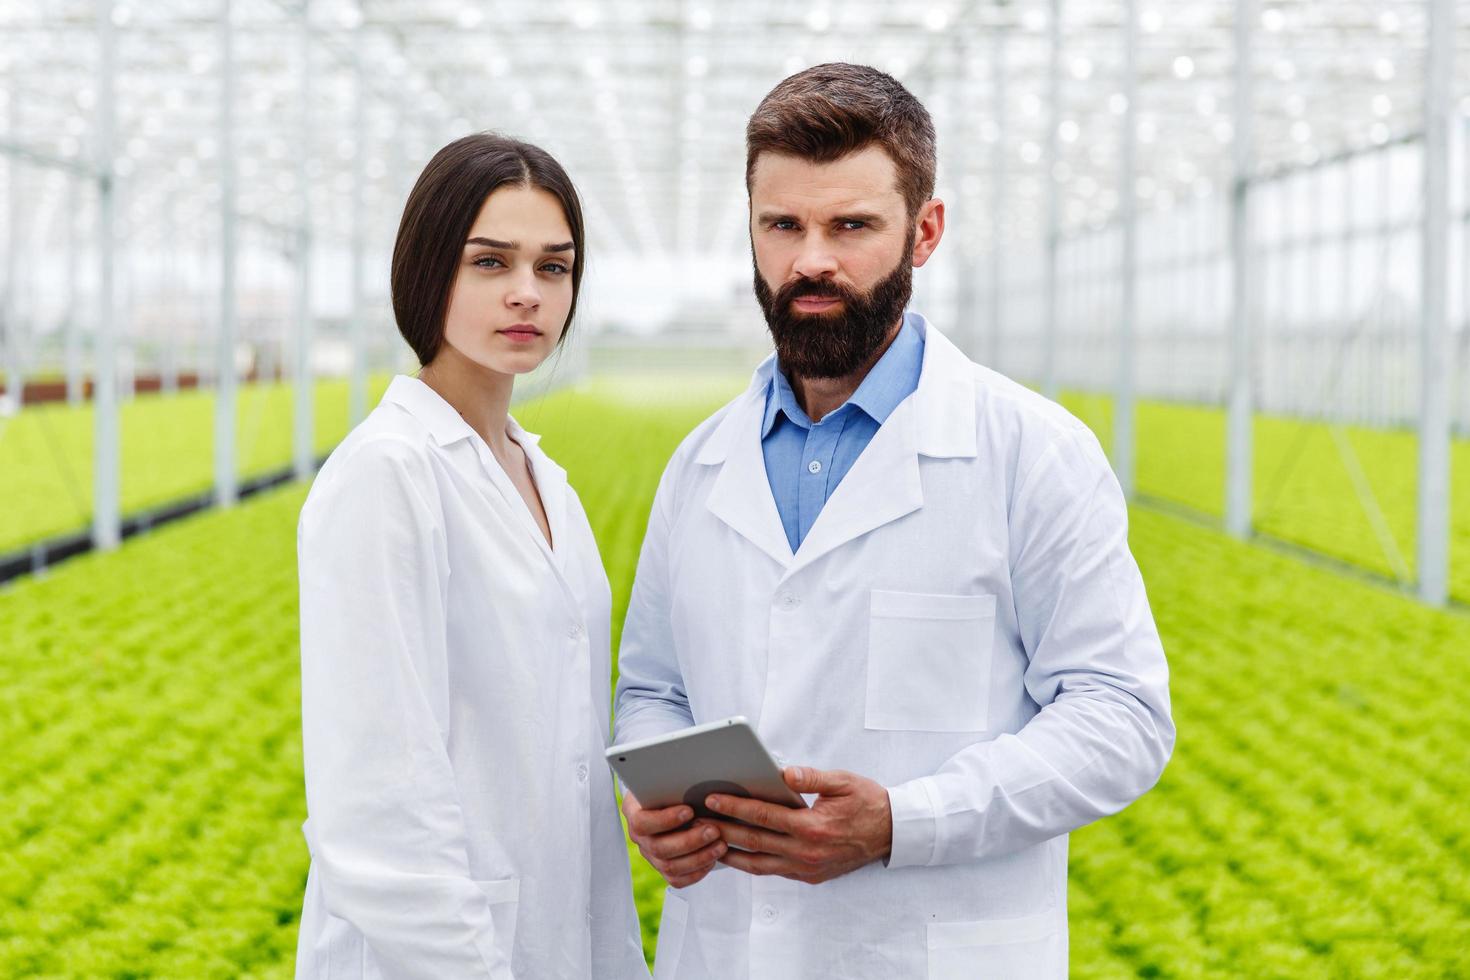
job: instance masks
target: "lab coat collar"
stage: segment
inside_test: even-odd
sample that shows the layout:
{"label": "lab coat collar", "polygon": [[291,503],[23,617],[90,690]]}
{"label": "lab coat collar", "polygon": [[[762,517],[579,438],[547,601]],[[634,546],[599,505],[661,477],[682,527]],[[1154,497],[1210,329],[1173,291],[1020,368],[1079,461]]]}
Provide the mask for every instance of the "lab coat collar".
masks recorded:
{"label": "lab coat collar", "polygon": [[397,375],[391,380],[383,399],[396,404],[426,426],[437,445],[444,446],[475,434],[473,428],[442,397],[419,378],[405,375]]}
{"label": "lab coat collar", "polygon": [[[763,389],[747,390],[731,408],[724,421],[714,435],[737,441],[731,451],[715,461],[724,463],[705,504],[712,513],[784,567],[791,563],[793,556],[767,477],[761,443],[761,423],[764,407]],[[698,460],[705,462],[703,451]]]}
{"label": "lab coat collar", "polygon": [[[405,375],[397,375],[391,381],[383,398],[402,407],[427,427],[438,445],[444,446],[476,434],[474,430],[447,401],[419,378]],[[522,446],[538,444],[541,437],[522,428],[513,416],[508,416],[507,431]]]}
{"label": "lab coat collar", "polygon": [[920,508],[924,504],[918,457],[953,458],[977,456],[974,387],[971,363],[952,343],[917,314],[911,316],[926,341],[918,389],[892,412],[830,497],[800,547],[792,554],[771,492],[760,441],[766,389],[774,369],[774,354],[757,368],[749,388],[735,402],[695,458],[697,463],[722,467],[705,505],[712,513],[783,566],[787,576],[843,544]]}
{"label": "lab coat collar", "polygon": [[[551,563],[560,572],[564,567],[564,549],[549,547],[519,493],[484,441],[450,404],[419,378],[399,374],[392,379],[383,398],[401,407],[426,427],[437,445],[443,447],[468,439],[486,474],[511,507],[520,514],[523,522]],[[565,470],[548,457],[539,447],[540,436],[525,430],[513,416],[507,416],[506,432],[526,453],[551,530],[553,542],[559,544],[566,529],[567,478]]]}
{"label": "lab coat collar", "polygon": [[[567,499],[569,491],[566,471],[539,447],[540,435],[526,432],[513,417],[507,416],[507,434],[523,448],[531,466],[533,478],[547,518],[555,548],[548,546],[528,508],[521,506],[525,518],[538,543],[559,574],[565,570],[567,521]],[[492,457],[487,462],[487,466],[499,467]],[[501,470],[500,475],[508,485],[509,477]],[[520,496],[511,483],[510,491]]]}

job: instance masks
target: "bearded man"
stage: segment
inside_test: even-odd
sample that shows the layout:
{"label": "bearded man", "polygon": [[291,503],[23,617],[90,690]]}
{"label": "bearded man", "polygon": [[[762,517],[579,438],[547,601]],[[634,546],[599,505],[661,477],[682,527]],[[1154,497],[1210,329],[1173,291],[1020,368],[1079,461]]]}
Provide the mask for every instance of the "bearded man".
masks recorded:
{"label": "bearded man", "polygon": [[620,651],[616,740],[635,740],[743,714],[783,765],[785,781],[812,802],[806,811],[715,793],[705,803],[725,820],[694,819],[687,805],[648,810],[624,794],[631,838],[667,881],[655,978],[1061,978],[1067,976],[1067,833],[1124,807],[1156,783],[1174,746],[1165,658],[1127,538],[1127,507],[1096,438],[1064,409],[968,359],[925,318],[908,310],[912,269],[924,265],[943,237],[945,205],[934,197],[935,135],[928,112],[897,80],[871,68],[835,63],[785,79],[758,106],[747,127],[747,175],[755,289],[776,346],[745,392],[692,432],[667,465],[652,508]]}

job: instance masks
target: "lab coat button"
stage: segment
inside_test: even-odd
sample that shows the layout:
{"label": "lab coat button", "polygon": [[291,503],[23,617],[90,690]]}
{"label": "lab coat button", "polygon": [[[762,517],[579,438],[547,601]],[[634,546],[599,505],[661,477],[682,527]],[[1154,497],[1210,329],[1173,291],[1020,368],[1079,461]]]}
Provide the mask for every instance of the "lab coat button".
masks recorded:
{"label": "lab coat button", "polygon": [[586,782],[589,774],[589,770],[587,764],[579,764],[577,767],[577,778],[579,782]]}
{"label": "lab coat button", "polygon": [[580,624],[573,624],[568,628],[567,633],[570,638],[575,639],[579,639],[583,636],[584,630]]}
{"label": "lab coat button", "polygon": [[812,460],[808,465],[808,471],[813,474],[817,474],[821,472],[822,466],[821,462],[817,460]]}
{"label": "lab coat button", "polygon": [[781,595],[779,598],[780,605],[784,608],[789,610],[794,609],[800,605],[801,600],[797,595],[788,592]]}
{"label": "lab coat button", "polygon": [[778,910],[772,905],[766,904],[761,907],[759,915],[762,921],[768,924],[775,922],[779,915]]}

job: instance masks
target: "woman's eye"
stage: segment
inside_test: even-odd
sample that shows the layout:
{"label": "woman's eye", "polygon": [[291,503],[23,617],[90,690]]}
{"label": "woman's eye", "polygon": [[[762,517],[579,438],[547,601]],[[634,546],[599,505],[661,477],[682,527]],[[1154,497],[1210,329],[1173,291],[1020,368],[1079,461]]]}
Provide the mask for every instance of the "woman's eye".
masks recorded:
{"label": "woman's eye", "polygon": [[558,275],[564,275],[570,271],[569,267],[562,263],[556,262],[552,262],[542,266],[542,271],[552,273]]}
{"label": "woman's eye", "polygon": [[504,264],[499,258],[492,256],[482,256],[473,260],[472,264],[484,268],[491,268],[497,266],[503,266]]}

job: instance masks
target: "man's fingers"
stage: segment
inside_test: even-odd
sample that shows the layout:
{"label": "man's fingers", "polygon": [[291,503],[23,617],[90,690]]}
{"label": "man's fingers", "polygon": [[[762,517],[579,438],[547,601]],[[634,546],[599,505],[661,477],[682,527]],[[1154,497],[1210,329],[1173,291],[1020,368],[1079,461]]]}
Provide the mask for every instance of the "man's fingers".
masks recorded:
{"label": "man's fingers", "polygon": [[693,853],[719,840],[720,834],[717,828],[707,821],[701,821],[687,830],[650,836],[638,842],[640,847],[647,855],[667,861]]}
{"label": "man's fingers", "polygon": [[627,815],[630,830],[636,834],[647,836],[666,833],[680,828],[693,818],[693,810],[685,805],[656,809],[640,808]]}
{"label": "man's fingers", "polygon": [[746,851],[788,856],[794,856],[797,849],[801,846],[800,842],[790,836],[740,824],[721,822],[719,828],[721,836],[731,845]]}
{"label": "man's fingers", "polygon": [[796,792],[803,793],[832,794],[843,792],[850,784],[850,774],[840,770],[822,770],[809,767],[789,767],[783,770],[783,778],[787,785]]}
{"label": "man's fingers", "polygon": [[707,798],[706,805],[719,814],[782,833],[791,833],[794,825],[792,819],[794,811],[787,807],[758,800],[720,794],[714,794]]}
{"label": "man's fingers", "polygon": [[672,878],[666,877],[665,879],[669,886],[676,889],[681,889],[694,884],[704,879],[713,869],[713,865],[709,868],[684,877],[677,876]]}
{"label": "man's fingers", "polygon": [[721,863],[753,875],[791,875],[810,872],[811,868],[804,868],[789,859],[769,854],[752,854],[732,849],[719,859]]}
{"label": "man's fingers", "polygon": [[678,877],[685,877],[710,870],[728,850],[724,841],[717,841],[693,853],[665,862],[659,870],[668,881]]}

